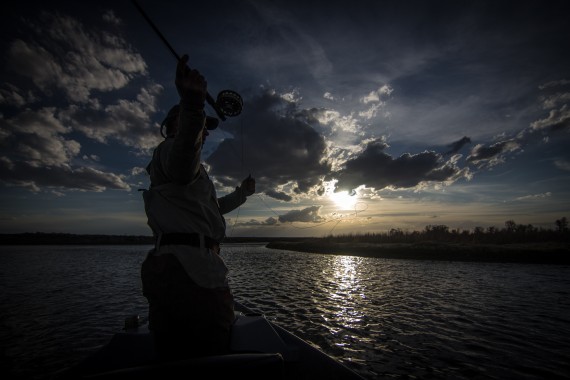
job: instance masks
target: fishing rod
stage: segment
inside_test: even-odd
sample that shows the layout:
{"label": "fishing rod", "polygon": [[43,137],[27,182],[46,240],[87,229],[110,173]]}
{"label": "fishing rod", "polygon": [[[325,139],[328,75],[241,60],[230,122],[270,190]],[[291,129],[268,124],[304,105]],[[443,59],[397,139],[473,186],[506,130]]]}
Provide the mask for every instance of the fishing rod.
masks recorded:
{"label": "fishing rod", "polygon": [[[233,117],[237,116],[242,112],[243,106],[243,101],[241,97],[237,92],[230,90],[223,90],[218,95],[216,101],[208,92],[206,95],[206,100],[216,113],[221,120],[225,121],[227,117]],[[136,0],[131,0],[143,17],[171,52],[178,61],[180,61],[181,57],[175,50],[165,37],[139,4]]]}

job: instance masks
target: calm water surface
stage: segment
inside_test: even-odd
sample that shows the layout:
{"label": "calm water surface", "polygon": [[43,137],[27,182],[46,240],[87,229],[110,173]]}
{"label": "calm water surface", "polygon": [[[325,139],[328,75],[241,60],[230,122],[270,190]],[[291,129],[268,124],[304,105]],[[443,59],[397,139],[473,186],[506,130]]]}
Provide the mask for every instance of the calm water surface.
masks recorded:
{"label": "calm water surface", "polygon": [[[231,284],[236,298],[344,363],[367,378],[424,379],[570,379],[570,266],[410,261],[299,253],[267,249],[260,245],[225,245],[223,255],[231,272]],[[0,247],[0,332],[2,373],[13,379],[34,379],[53,378],[61,369],[74,364],[106,343],[123,325],[124,318],[134,314],[146,315],[146,299],[142,297],[139,275],[140,266],[149,246],[45,246],[41,247]]]}

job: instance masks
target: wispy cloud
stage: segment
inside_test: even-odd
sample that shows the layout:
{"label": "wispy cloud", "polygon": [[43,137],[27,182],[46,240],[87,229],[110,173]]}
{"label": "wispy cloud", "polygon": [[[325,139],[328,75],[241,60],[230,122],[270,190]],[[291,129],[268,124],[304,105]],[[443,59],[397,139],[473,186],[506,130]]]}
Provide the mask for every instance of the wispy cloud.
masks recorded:
{"label": "wispy cloud", "polygon": [[534,194],[518,197],[515,199],[518,201],[526,201],[542,199],[547,198],[552,196],[552,193],[550,192],[545,192],[547,193]]}
{"label": "wispy cloud", "polygon": [[476,164],[481,168],[494,166],[504,162],[505,154],[519,150],[521,146],[519,142],[515,140],[508,140],[502,141],[490,145],[478,144],[474,147],[467,158],[467,160]]}
{"label": "wispy cloud", "polygon": [[560,169],[566,171],[570,171],[570,161],[564,160],[556,160],[555,162],[555,166]]}

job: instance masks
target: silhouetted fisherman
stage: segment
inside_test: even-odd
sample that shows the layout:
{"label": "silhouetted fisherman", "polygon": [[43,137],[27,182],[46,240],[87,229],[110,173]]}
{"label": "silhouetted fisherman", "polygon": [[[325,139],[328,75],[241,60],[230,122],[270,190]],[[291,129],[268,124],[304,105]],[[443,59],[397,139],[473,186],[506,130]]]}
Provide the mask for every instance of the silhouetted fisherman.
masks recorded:
{"label": "silhouetted fisherman", "polygon": [[225,236],[226,223],[222,215],[235,209],[245,202],[247,197],[255,193],[255,180],[249,176],[230,194],[218,199],[214,186],[201,162],[202,147],[209,131],[217,127],[218,119],[205,116],[204,107],[207,91],[207,82],[198,71],[189,69],[187,65],[188,56],[184,55],[177,64],[175,84],[181,101],[171,109],[162,126],[166,128],[166,139],[155,149],[152,160],[147,169],[151,180],[150,188],[144,192],[145,209],[149,224],[156,239],[155,247],[150,251],[142,266],[143,295],[149,300],[149,327],[153,333],[158,354],[164,360],[178,359],[187,357],[227,353],[229,349],[231,324],[234,320],[233,299],[227,280],[227,267],[219,255],[220,245]]}

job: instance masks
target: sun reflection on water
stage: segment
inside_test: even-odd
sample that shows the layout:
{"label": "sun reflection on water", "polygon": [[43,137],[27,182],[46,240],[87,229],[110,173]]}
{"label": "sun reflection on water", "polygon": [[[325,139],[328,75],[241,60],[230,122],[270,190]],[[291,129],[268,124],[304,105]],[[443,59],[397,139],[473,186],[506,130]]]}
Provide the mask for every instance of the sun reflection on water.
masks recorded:
{"label": "sun reflection on water", "polygon": [[362,312],[354,308],[355,302],[355,298],[360,298],[360,302],[365,301],[367,299],[361,271],[362,267],[362,258],[349,256],[335,256],[332,260],[332,274],[333,278],[332,285],[329,290],[329,297],[333,300],[336,307],[334,317],[340,324],[343,328],[353,328],[361,323],[364,316]]}

